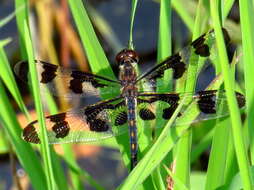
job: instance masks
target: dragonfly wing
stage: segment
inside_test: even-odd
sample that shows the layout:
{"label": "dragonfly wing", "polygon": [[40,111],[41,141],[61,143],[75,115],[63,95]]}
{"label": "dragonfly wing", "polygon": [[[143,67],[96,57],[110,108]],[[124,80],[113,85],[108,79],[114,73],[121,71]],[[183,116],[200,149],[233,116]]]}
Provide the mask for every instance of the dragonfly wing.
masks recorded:
{"label": "dragonfly wing", "polygon": [[[77,97],[93,96],[108,95],[117,93],[119,91],[120,85],[118,81],[112,80],[102,76],[96,75],[90,73],[79,71],[72,71],[50,63],[42,61],[36,61],[36,67],[41,88],[45,93],[48,89],[51,94],[69,99]],[[27,62],[23,61],[16,64],[14,70],[19,77],[26,82],[28,82],[28,66]],[[66,85],[66,93],[60,95],[57,87],[56,82]]]}
{"label": "dragonfly wing", "polygon": [[[190,60],[189,60],[192,53],[196,54],[197,55],[206,59],[210,59],[209,58],[211,54],[211,50],[213,47],[215,43],[215,35],[213,30],[210,31],[202,35],[197,39],[193,41],[190,45],[184,48],[179,52],[173,55],[168,57],[161,62],[138,77],[137,82],[137,83],[142,84],[147,83],[148,86],[152,89],[158,88],[158,87],[163,85],[163,81],[157,80],[163,78],[165,71],[170,70],[174,71],[173,72],[173,80],[177,80],[181,78],[186,73]],[[223,29],[224,38],[226,43],[230,42],[230,37],[225,29]]]}
{"label": "dragonfly wing", "polygon": [[[46,117],[46,128],[49,141],[50,144],[68,143],[75,142],[88,142],[97,141],[115,136],[120,135],[128,131],[128,128],[124,126],[127,120],[120,116],[116,117],[114,116],[122,114],[125,103],[121,98],[116,98],[106,101],[101,101],[95,104],[87,106],[80,110],[76,111],[71,111],[57,114]],[[39,137],[40,132],[38,122],[37,120],[32,122],[25,127],[23,131],[23,139],[28,142],[39,144],[41,141]]]}
{"label": "dragonfly wing", "polygon": [[[174,93],[141,93],[138,98],[138,113],[139,117],[143,120],[152,120],[158,119],[166,121],[170,119],[180,102],[184,98],[190,103],[183,107],[179,114],[177,119],[174,124],[175,125],[191,124],[205,120],[209,120],[224,117],[229,115],[228,105],[225,93],[224,91],[210,90],[205,91],[201,91],[194,95],[190,93],[184,93],[180,94]],[[239,108],[243,108],[245,105],[245,98],[241,93],[236,92],[237,99]],[[183,117],[192,119],[189,120],[179,119]],[[196,109],[196,116],[193,111]],[[194,117],[188,117],[192,115]]]}

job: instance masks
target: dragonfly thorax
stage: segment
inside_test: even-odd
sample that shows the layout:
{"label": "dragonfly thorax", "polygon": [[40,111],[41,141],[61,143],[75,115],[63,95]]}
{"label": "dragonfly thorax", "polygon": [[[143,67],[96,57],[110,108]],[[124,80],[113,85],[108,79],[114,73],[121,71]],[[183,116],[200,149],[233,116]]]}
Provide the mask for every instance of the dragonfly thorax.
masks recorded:
{"label": "dragonfly thorax", "polygon": [[136,86],[136,81],[137,75],[134,66],[129,62],[125,62],[125,64],[121,66],[120,67],[120,73],[119,78],[121,82],[122,90],[122,95],[125,97],[136,97],[137,95],[137,90],[138,90]]}

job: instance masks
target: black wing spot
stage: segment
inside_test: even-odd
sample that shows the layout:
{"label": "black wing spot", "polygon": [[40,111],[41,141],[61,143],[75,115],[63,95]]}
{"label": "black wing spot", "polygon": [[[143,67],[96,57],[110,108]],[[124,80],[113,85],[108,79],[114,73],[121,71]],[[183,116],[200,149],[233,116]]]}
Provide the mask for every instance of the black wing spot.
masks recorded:
{"label": "black wing spot", "polygon": [[186,69],[186,65],[183,61],[182,63],[182,58],[179,53],[176,54],[171,56],[165,60],[161,62],[156,71],[157,72],[152,73],[148,78],[150,80],[155,80],[155,79],[163,77],[165,71],[168,69],[172,68],[173,70],[173,75],[174,79],[178,79],[181,78]]}
{"label": "black wing spot", "polygon": [[61,122],[56,122],[56,123],[52,128],[52,129],[56,134],[56,138],[63,138],[67,136],[70,130],[70,128],[68,122],[64,121],[59,121]]}
{"label": "black wing spot", "polygon": [[28,62],[26,61],[21,61],[19,62],[15,65],[14,70],[17,76],[25,82],[28,82],[28,69],[29,71],[28,66]]}
{"label": "black wing spot", "polygon": [[95,119],[98,114],[104,109],[106,108],[102,105],[101,106],[97,107],[99,106],[89,106],[84,109],[84,115],[86,116],[87,120],[91,120]]}
{"label": "black wing spot", "polygon": [[44,83],[45,83],[45,84],[50,82],[57,76],[56,72],[58,67],[59,66],[51,64],[44,62],[39,61],[39,64],[40,62],[43,66],[41,67],[44,69],[42,73],[41,74],[41,81],[39,82]]}
{"label": "black wing spot", "polygon": [[[173,104],[169,107],[163,110],[163,116],[162,114],[163,119],[168,120],[170,119],[177,108],[178,104],[179,103],[174,103],[176,104]],[[183,114],[180,113],[179,112],[177,117],[179,117]]]}
{"label": "black wing spot", "polygon": [[90,82],[93,87],[96,88],[102,88],[108,86],[108,85],[100,83],[98,80],[96,80],[92,74],[84,73],[81,71],[72,71],[71,76],[73,78],[70,82],[70,84],[69,88],[75,93],[79,94],[83,93],[83,88],[82,83],[85,82]]}
{"label": "black wing spot", "polygon": [[222,28],[223,35],[225,43],[228,44],[230,41],[231,40],[229,35],[226,29],[224,28]]}
{"label": "black wing spot", "polygon": [[37,132],[36,131],[34,126],[33,125],[34,122],[30,123],[27,127],[24,128],[23,133],[23,139],[28,142],[38,144],[40,143],[40,140]]}
{"label": "black wing spot", "polygon": [[173,77],[174,79],[178,79],[182,77],[186,69],[186,64],[184,62],[178,61],[180,62],[176,62],[173,66],[172,64],[173,73]]}
{"label": "black wing spot", "polygon": [[119,126],[125,124],[127,121],[127,114],[124,110],[123,112],[120,112],[116,117],[115,122],[115,126]]}
{"label": "black wing spot", "polygon": [[244,95],[240,94],[241,93],[236,92],[236,96],[239,108],[240,107],[241,108],[245,106],[246,101]]}
{"label": "black wing spot", "polygon": [[167,68],[172,68],[173,70],[173,77],[174,79],[178,79],[181,78],[186,69],[186,65],[183,61],[182,63],[182,58],[178,52],[177,54],[173,55],[168,59],[163,62],[162,63],[162,64],[166,62],[168,62],[168,64],[166,64],[161,68],[160,69],[158,72],[163,74],[165,70],[169,69]]}
{"label": "black wing spot", "polygon": [[54,115],[45,117],[48,118],[49,118],[50,121],[55,123],[52,128],[52,129],[55,133],[56,134],[56,138],[63,138],[68,135],[70,129],[69,125],[67,121],[65,121],[66,117],[66,113],[61,113],[59,114]]}
{"label": "black wing spot", "polygon": [[202,57],[206,57],[210,56],[210,52],[209,47],[207,44],[204,44],[205,40],[206,40],[205,37],[206,34],[204,34],[197,39],[191,43],[192,47],[195,49],[195,53],[198,55],[200,55]]}
{"label": "black wing spot", "polygon": [[198,92],[199,96],[199,100],[197,101],[200,111],[206,114],[211,114],[216,113],[216,102],[214,101],[216,94],[217,91],[215,90],[209,90],[207,91],[202,91]]}
{"label": "black wing spot", "polygon": [[165,95],[161,94],[163,95],[159,95],[159,97],[157,97],[158,100],[163,101],[171,105],[172,104],[176,104],[180,99],[179,94],[175,94]]}
{"label": "black wing spot", "polygon": [[50,119],[50,121],[55,122],[60,122],[64,121],[66,117],[66,113],[62,113],[58,114],[45,117]]}
{"label": "black wing spot", "polygon": [[204,44],[200,46],[195,49],[195,54],[200,55],[202,57],[206,57],[210,56],[209,46],[206,44]]}
{"label": "black wing spot", "polygon": [[141,118],[141,119],[146,120],[154,120],[155,118],[155,114],[150,110],[146,108],[142,108],[141,110],[140,108],[139,115]]}
{"label": "black wing spot", "polygon": [[72,79],[70,82],[69,90],[70,88],[74,93],[79,94],[83,93],[82,80],[78,79]]}
{"label": "black wing spot", "polygon": [[108,124],[104,121],[100,119],[92,119],[94,120],[90,120],[88,121],[90,125],[90,130],[92,131],[101,132],[108,131],[109,129],[109,128]]}

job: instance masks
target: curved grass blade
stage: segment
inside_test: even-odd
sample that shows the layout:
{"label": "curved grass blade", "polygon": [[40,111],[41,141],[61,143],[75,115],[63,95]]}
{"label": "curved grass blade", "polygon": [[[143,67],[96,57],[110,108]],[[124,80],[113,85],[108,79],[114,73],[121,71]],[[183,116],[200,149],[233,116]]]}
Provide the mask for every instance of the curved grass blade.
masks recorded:
{"label": "curved grass blade", "polygon": [[150,174],[158,165],[161,161],[173,147],[179,138],[184,132],[187,129],[175,127],[171,128],[170,128],[174,122],[183,105],[184,105],[184,98],[179,105],[169,121],[161,133],[159,137],[151,148],[142,159],[130,174],[125,181],[121,186],[119,189],[123,190],[128,189],[134,189],[138,187]]}
{"label": "curved grass blade", "polygon": [[131,16],[130,19],[130,28],[129,39],[128,48],[130,49],[134,49],[133,40],[133,28],[135,16],[137,4],[138,2],[138,0],[132,0]]}
{"label": "curved grass blade", "polygon": [[7,56],[4,50],[4,46],[7,42],[0,41],[0,71],[1,69],[0,76],[1,78],[12,95],[19,106],[23,113],[25,113],[26,117],[29,118],[29,115],[27,110],[22,99],[21,94],[20,94],[16,83],[14,78],[13,73],[10,67],[10,65],[8,61]]}
{"label": "curved grass blade", "polygon": [[[40,190],[44,190],[45,188],[46,180],[43,168],[42,167],[38,157],[34,151],[33,152],[32,146],[21,139],[21,135],[22,131],[20,127],[16,118],[16,115],[12,107],[5,91],[3,85],[0,80],[0,122],[10,141],[13,146],[18,158],[28,175],[31,180],[32,186],[36,189]],[[37,177],[40,176],[39,178]]]}
{"label": "curved grass blade", "polygon": [[52,165],[50,151],[48,143],[47,134],[45,124],[44,116],[41,102],[39,85],[37,75],[37,73],[34,61],[35,60],[33,52],[32,42],[31,41],[29,29],[27,23],[24,21],[23,25],[24,29],[24,35],[25,45],[28,57],[29,69],[31,78],[32,90],[34,98],[35,103],[36,111],[38,115],[38,119],[40,127],[40,130],[42,130],[42,135],[40,138],[42,141],[41,147],[42,149],[42,153],[46,170],[45,169],[47,180],[47,188],[50,189],[55,189],[55,182],[54,178]]}
{"label": "curved grass blade", "polygon": [[212,1],[211,6],[211,13],[213,21],[214,29],[216,38],[216,42],[218,50],[218,54],[221,67],[222,73],[224,77],[224,81],[226,93],[231,119],[234,143],[240,171],[244,186],[244,189],[253,189],[253,183],[248,162],[247,153],[245,147],[243,134],[241,121],[240,114],[235,95],[233,88],[234,84],[234,80],[230,74],[229,69],[228,57],[227,56],[221,26],[218,7],[218,1]]}

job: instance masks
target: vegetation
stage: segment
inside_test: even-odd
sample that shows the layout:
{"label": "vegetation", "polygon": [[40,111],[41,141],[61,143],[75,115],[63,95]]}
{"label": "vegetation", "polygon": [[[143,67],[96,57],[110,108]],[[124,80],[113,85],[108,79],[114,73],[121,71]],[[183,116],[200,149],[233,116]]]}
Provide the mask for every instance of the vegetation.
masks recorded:
{"label": "vegetation", "polygon": [[[235,1],[231,0],[223,1],[216,0],[206,1],[163,0],[157,2],[160,6],[157,58],[158,62],[168,56],[172,54],[172,43],[166,43],[171,41],[172,23],[172,10],[176,11],[192,35],[193,40],[213,27],[215,32],[217,57],[214,66],[217,78],[207,87],[211,89],[225,88],[230,114],[227,118],[199,123],[195,127],[187,126],[176,127],[172,126],[184,102],[181,103],[154,143],[140,144],[140,162],[129,175],[125,178],[117,189],[171,189],[173,184],[174,189],[247,189],[254,189],[252,176],[253,171],[252,167],[254,159],[253,132],[252,128],[254,121],[253,113],[254,91],[253,79],[254,65],[254,32],[253,5],[251,0],[239,0],[240,24],[227,18]],[[6,145],[10,143],[19,161],[29,177],[33,189],[76,189],[84,189],[84,183],[88,183],[96,189],[106,189],[79,166],[70,144],[62,145],[64,152],[62,156],[58,155],[48,143],[45,127],[44,115],[36,71],[34,64],[36,50],[33,44],[34,40],[30,32],[35,28],[31,21],[27,0],[15,0],[15,10],[13,14],[0,21],[0,27],[4,27],[15,14],[17,23],[20,46],[21,59],[28,60],[31,73],[31,89],[38,118],[43,134],[41,138],[43,144],[33,146],[21,139],[22,127],[27,123],[19,123],[11,99],[15,99],[20,111],[26,116],[27,121],[31,121],[29,113],[20,93],[4,48],[13,40],[11,38],[0,40],[0,126],[0,134],[6,138],[0,138],[0,150],[6,151],[11,149]],[[115,77],[104,51],[95,33],[91,22],[99,30],[101,35],[105,35],[111,44],[113,49],[119,49],[120,45],[113,34],[112,30],[102,17],[85,1],[77,0],[70,0],[61,5],[61,9],[51,1],[35,1],[32,5],[38,16],[39,33],[38,37],[41,41],[40,53],[43,58],[47,57],[52,63],[58,64],[60,59],[63,64],[68,64],[70,56],[66,57],[68,50],[61,49],[62,54],[58,56],[53,41],[53,18],[55,19],[59,30],[63,37],[61,42],[65,44],[68,49],[74,50],[73,56],[81,69],[88,69],[84,65],[86,59],[82,51],[83,46],[92,72],[113,78]],[[107,146],[119,149],[125,166],[129,167],[129,144],[127,136],[118,136],[115,140],[104,142]],[[188,71],[188,80],[184,88],[179,85],[176,92],[189,92],[194,91],[197,80],[197,74],[203,65],[199,64],[190,64]],[[222,26],[228,29],[233,41],[237,47],[237,52],[230,65],[222,33]],[[139,4],[137,0],[128,1],[132,4],[130,23],[129,48],[135,48],[135,40],[132,39],[136,12]],[[245,121],[242,123],[234,91],[238,90],[246,95]],[[62,9],[68,7],[75,23],[81,43],[67,19]],[[47,96],[47,105],[50,113],[57,113],[58,109],[52,97]],[[201,170],[202,156],[209,152],[207,171]],[[171,86],[170,81],[171,75],[169,71],[164,78],[165,88]],[[244,80],[235,81],[235,69],[243,76]],[[62,159],[67,165],[68,176],[64,176],[64,170],[61,164]],[[61,109],[66,109],[69,105],[61,99],[59,104]],[[194,119],[196,115],[190,115],[189,118],[181,118],[181,120]],[[51,9],[44,8],[50,5],[57,6]],[[236,40],[242,36],[242,43]],[[8,98],[7,90],[13,96]],[[39,150],[40,155],[36,154],[34,149]],[[146,141],[145,137],[141,135],[140,139]],[[138,126],[143,126],[139,120]],[[70,45],[66,45],[69,40]],[[140,133],[144,133],[141,128]]]}

